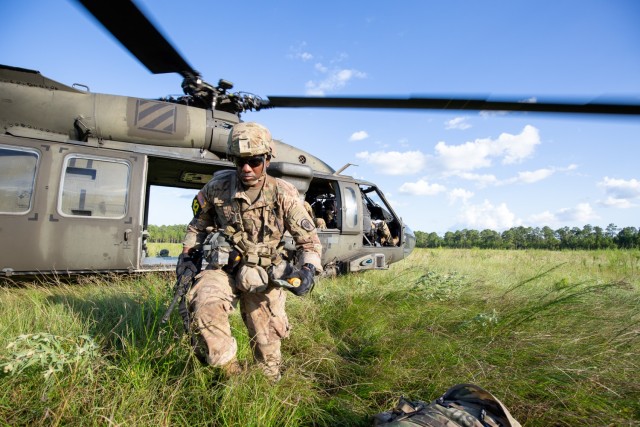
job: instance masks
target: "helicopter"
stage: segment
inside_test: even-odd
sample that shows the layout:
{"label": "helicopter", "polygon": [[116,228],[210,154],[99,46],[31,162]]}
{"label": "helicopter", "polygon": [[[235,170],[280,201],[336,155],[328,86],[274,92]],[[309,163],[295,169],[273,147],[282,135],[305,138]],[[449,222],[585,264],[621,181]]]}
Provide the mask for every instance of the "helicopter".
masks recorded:
{"label": "helicopter", "polygon": [[[226,154],[227,137],[233,125],[240,122],[243,113],[274,108],[328,108],[439,109],[486,111],[517,111],[628,115],[640,115],[640,105],[629,104],[497,101],[462,98],[287,97],[275,96],[264,97],[233,91],[233,83],[223,79],[210,85],[176,50],[131,0],[111,1],[81,0],[77,1],[153,74],[180,73],[183,95],[151,99],[93,93],[85,85],[66,86],[33,70],[7,65],[0,66],[0,126],[4,132],[0,135],[0,239],[4,242],[22,241],[20,252],[5,243],[0,250],[0,276],[10,277],[46,274],[127,273],[172,269],[177,259],[157,258],[147,252],[151,186],[171,187],[198,190],[218,171],[235,167]],[[345,168],[335,169],[311,153],[282,141],[274,140],[275,156],[268,173],[293,183],[316,217],[324,219],[327,227],[317,230],[323,249],[322,262],[327,275],[388,268],[390,264],[407,258],[415,246],[415,237],[376,184],[343,174]]]}

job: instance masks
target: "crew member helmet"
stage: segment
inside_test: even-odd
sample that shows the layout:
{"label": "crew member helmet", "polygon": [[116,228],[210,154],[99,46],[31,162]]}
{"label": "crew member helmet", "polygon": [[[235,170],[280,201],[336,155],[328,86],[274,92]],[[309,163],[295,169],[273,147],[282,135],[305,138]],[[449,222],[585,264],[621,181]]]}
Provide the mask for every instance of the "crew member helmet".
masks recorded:
{"label": "crew member helmet", "polygon": [[270,131],[266,127],[254,122],[244,122],[234,125],[229,135],[227,147],[228,154],[232,157],[248,157],[260,155],[272,156],[272,139]]}

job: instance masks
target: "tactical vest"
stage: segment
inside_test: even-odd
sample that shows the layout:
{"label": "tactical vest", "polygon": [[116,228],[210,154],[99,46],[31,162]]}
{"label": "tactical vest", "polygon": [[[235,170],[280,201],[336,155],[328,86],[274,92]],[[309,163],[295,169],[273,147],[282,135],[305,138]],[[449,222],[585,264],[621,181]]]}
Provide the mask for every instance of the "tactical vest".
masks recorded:
{"label": "tactical vest", "polygon": [[490,393],[478,386],[471,384],[460,384],[452,387],[439,398],[429,403],[418,401],[409,401],[401,397],[393,410],[376,415],[374,419],[374,427],[406,427],[415,426],[438,427],[521,427],[520,423],[513,418],[506,407]]}
{"label": "tactical vest", "polygon": [[[231,245],[241,253],[243,265],[254,266],[258,265],[266,268],[272,264],[278,264],[281,259],[281,250],[283,245],[281,237],[284,233],[284,227],[279,218],[277,202],[279,195],[277,179],[266,174],[264,186],[261,190],[262,205],[251,210],[260,214],[260,229],[253,229],[254,223],[248,220],[252,229],[246,229],[241,204],[234,196],[237,185],[237,173],[230,171],[227,182],[229,187],[216,189],[216,196],[212,204],[223,212],[223,218],[217,215],[218,226]],[[258,236],[256,244],[248,237],[248,232]]]}

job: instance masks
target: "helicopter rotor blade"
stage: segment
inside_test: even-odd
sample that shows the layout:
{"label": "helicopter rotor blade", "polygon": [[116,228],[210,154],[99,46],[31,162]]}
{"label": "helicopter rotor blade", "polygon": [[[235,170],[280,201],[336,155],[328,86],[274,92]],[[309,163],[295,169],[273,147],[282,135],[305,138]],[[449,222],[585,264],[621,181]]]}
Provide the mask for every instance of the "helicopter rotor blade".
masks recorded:
{"label": "helicopter rotor blade", "polygon": [[177,72],[186,78],[200,75],[186,61],[131,0],[111,0],[107,1],[95,0],[75,0],[80,4],[92,15],[131,53],[154,74]]}
{"label": "helicopter rotor blade", "polygon": [[591,102],[585,103],[573,102],[536,102],[487,100],[483,99],[410,97],[405,98],[381,97],[377,98],[367,97],[295,97],[269,96],[266,108],[354,108],[377,109],[423,109],[446,110],[499,111],[594,114],[617,115],[640,115],[640,105],[627,103],[601,103]]}

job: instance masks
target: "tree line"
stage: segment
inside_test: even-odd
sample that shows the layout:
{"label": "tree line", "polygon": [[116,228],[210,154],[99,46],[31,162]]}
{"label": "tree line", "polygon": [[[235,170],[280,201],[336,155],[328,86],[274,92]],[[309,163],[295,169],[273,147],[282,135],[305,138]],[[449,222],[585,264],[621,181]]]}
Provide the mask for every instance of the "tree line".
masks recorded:
{"label": "tree line", "polygon": [[487,229],[481,231],[465,229],[456,231],[448,231],[442,237],[434,232],[428,233],[416,230],[416,246],[424,248],[435,248],[439,247],[454,248],[512,249],[547,249],[551,250],[572,249],[625,249],[640,248],[640,230],[634,227],[619,228],[613,224],[609,224],[605,229],[597,226],[586,225],[581,229],[577,227],[565,227],[554,230],[547,226],[543,227],[514,227],[500,233],[496,231]]}
{"label": "tree line", "polygon": [[[604,229],[597,226],[586,225],[581,229],[577,227],[565,227],[554,230],[547,226],[543,227],[514,227],[502,232],[486,229],[481,231],[467,229],[446,232],[442,237],[434,232],[416,231],[416,246],[423,248],[435,248],[439,247],[452,248],[514,249],[547,249],[551,250],[570,249],[625,249],[640,248],[640,229],[633,227],[618,228],[615,224],[610,224]],[[149,225],[147,229],[149,234],[147,242],[179,243],[183,240],[186,230],[186,225]]]}
{"label": "tree line", "polygon": [[147,241],[151,243],[181,243],[183,240],[186,232],[187,224],[183,225],[163,225],[159,226],[153,225],[148,225],[147,230],[148,234]]}

